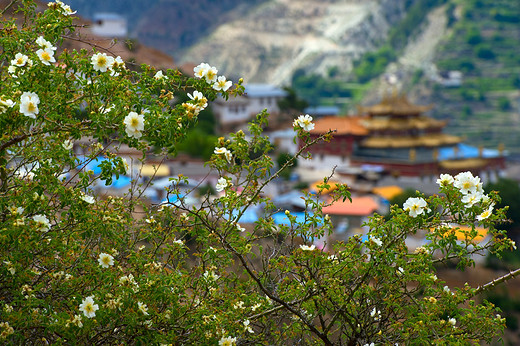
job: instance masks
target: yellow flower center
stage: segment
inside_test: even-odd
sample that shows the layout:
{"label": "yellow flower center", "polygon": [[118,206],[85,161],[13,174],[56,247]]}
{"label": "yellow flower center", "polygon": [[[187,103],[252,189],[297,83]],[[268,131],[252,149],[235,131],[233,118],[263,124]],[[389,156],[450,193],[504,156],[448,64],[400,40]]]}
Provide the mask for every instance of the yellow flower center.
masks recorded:
{"label": "yellow flower center", "polygon": [[89,312],[87,313],[93,312],[93,307],[91,303],[89,303],[85,305],[85,311]]}
{"label": "yellow flower center", "polygon": [[28,111],[31,112],[35,112],[36,108],[36,107],[33,102],[29,102],[27,108]]}
{"label": "yellow flower center", "polygon": [[24,64],[23,57],[22,59],[21,57],[17,59],[16,62],[17,65],[22,65]]}
{"label": "yellow flower center", "polygon": [[211,80],[212,79],[215,77],[215,73],[214,72],[210,70],[210,71],[207,72],[207,78]]}
{"label": "yellow flower center", "polygon": [[48,61],[51,59],[51,58],[48,52],[44,51],[41,55],[42,59]]}
{"label": "yellow flower center", "polygon": [[99,58],[98,56],[98,65],[103,66],[107,64],[107,60],[104,56],[100,56]]}
{"label": "yellow flower center", "polygon": [[131,127],[137,127],[139,123],[138,119],[136,118],[132,118],[131,121]]}

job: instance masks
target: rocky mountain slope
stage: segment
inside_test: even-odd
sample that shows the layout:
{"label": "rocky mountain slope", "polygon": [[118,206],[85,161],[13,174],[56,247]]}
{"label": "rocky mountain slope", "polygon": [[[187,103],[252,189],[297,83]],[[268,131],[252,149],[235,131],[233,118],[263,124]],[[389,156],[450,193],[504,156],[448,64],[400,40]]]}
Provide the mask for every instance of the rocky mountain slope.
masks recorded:
{"label": "rocky mountain slope", "polygon": [[220,68],[223,73],[230,76],[243,76],[246,81],[271,83],[281,85],[289,83],[295,70],[300,69],[325,75],[330,68],[339,69],[339,73],[347,73],[352,67],[352,62],[364,52],[375,48],[386,36],[390,28],[405,15],[404,0],[323,0],[319,1],[307,0],[294,1],[284,0],[274,0],[258,6],[246,16],[220,26],[209,36],[189,49],[179,60],[184,61],[206,61]]}

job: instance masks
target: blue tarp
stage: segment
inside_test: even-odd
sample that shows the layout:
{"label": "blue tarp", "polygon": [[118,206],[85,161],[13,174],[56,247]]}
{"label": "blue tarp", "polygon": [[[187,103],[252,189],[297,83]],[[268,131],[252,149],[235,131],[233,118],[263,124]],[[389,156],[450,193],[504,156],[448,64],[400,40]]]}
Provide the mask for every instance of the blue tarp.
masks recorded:
{"label": "blue tarp", "polygon": [[[288,217],[285,214],[285,212],[279,212],[272,215],[273,221],[274,219],[275,224],[280,225],[284,224],[290,226],[290,222]],[[305,220],[305,212],[291,212],[291,215],[296,217],[296,222],[303,223]]]}

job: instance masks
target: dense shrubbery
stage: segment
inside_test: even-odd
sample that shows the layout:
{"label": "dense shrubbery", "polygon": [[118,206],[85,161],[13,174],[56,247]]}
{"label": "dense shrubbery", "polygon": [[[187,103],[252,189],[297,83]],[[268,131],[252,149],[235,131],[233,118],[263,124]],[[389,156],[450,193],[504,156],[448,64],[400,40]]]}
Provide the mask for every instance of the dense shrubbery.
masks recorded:
{"label": "dense shrubbery", "polygon": [[[1,32],[0,142],[0,249],[3,262],[0,271],[0,339],[9,344],[57,343],[100,344],[279,344],[286,343],[389,344],[410,342],[448,344],[487,341],[500,334],[506,323],[491,303],[478,303],[472,298],[510,275],[482,287],[449,287],[435,275],[435,264],[456,260],[460,269],[474,264],[470,255],[488,250],[498,252],[515,246],[495,224],[504,218],[504,210],[494,208],[499,196],[482,192],[480,180],[468,172],[439,178],[441,196],[407,198],[402,208],[394,205],[388,221],[377,215],[368,221],[368,242],[356,236],[319,250],[312,242],[332,232],[331,218],[321,212],[324,204],[317,195],[305,195],[307,211],[303,222],[287,211],[288,225],[276,226],[271,215],[278,210],[261,191],[292,162],[291,158],[273,175],[269,140],[261,133],[269,115],[262,113],[250,125],[248,135],[241,131],[218,139],[208,165],[220,176],[215,188],[219,196],[204,195],[200,206],[187,206],[179,189],[187,177],[174,178],[166,193],[177,196],[177,202],[151,206],[138,198],[143,188],[135,181],[124,198],[95,196],[92,186],[126,173],[128,167],[117,151],[121,144],[141,151],[144,161],[150,149],[166,154],[175,154],[177,145],[196,124],[199,112],[220,93],[224,98],[242,92],[241,82],[232,86],[208,64],[197,65],[193,79],[172,70],[161,72],[143,64],[139,73],[128,70],[120,58],[94,51],[57,51],[57,47],[73,28],[70,8],[59,1],[50,4],[45,12],[35,15],[28,0],[19,21],[4,20]],[[299,156],[311,143],[308,131],[314,127],[310,116],[299,116],[293,123],[297,135],[304,144]],[[246,209],[259,204],[266,213],[247,230],[239,222]],[[422,232],[430,243],[410,252],[405,243],[406,236]],[[103,155],[100,176],[85,169],[86,164]],[[477,243],[477,224],[489,228],[490,241]],[[87,157],[78,157],[72,148],[78,139],[91,139],[82,149]],[[351,197],[346,186],[339,185],[333,197],[335,201]],[[173,104],[172,95],[178,92],[188,93],[189,101]],[[455,235],[456,225],[465,226],[465,240],[459,241]],[[321,188],[330,188],[326,178]]]}

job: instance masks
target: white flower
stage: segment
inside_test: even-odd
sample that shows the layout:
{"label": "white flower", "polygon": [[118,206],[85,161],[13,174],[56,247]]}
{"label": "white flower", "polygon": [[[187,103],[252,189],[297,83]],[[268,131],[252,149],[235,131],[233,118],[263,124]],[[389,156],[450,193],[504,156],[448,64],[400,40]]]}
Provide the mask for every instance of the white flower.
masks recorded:
{"label": "white flower", "polygon": [[381,316],[381,314],[380,310],[378,310],[374,307],[372,311],[371,312],[370,316],[375,320],[379,320]]}
{"label": "white flower", "polygon": [[200,79],[204,77],[205,77],[207,71],[210,67],[210,65],[206,63],[202,63],[200,64],[194,68],[194,76]]}
{"label": "white flower", "polygon": [[228,185],[228,182],[226,178],[222,177],[218,179],[216,186],[216,191],[219,192],[223,191]]}
{"label": "white flower", "polygon": [[407,199],[403,205],[403,209],[406,211],[409,211],[409,215],[413,217],[423,214],[424,210],[427,206],[427,205],[426,201],[422,198],[418,197],[411,197]]}
{"label": "white flower", "polygon": [[293,123],[293,127],[299,127],[308,132],[309,131],[313,129],[314,129],[314,123],[312,123],[313,117],[307,114],[305,115],[300,115]]}
{"label": "white flower", "polygon": [[227,80],[225,76],[219,76],[216,82],[214,82],[213,86],[212,86],[214,90],[221,91],[226,91],[231,87],[232,83],[231,81],[227,81]]}
{"label": "white flower", "polygon": [[203,275],[203,277],[207,280],[214,281],[218,280],[220,276],[216,274],[212,271],[211,272],[205,271]]}
{"label": "white flower", "polygon": [[467,209],[468,208],[474,205],[480,201],[482,199],[483,195],[483,194],[477,191],[473,192],[469,192],[468,194],[463,195],[463,196],[461,200],[465,205]]}
{"label": "white flower", "polygon": [[382,246],[382,242],[379,238],[375,237],[370,237],[370,240],[376,244],[378,246]]}
{"label": "white flower", "polygon": [[209,67],[206,71],[205,76],[206,82],[210,84],[216,82],[218,70],[214,67]]}
{"label": "white flower", "polygon": [[92,318],[95,317],[95,312],[99,309],[98,305],[94,303],[93,296],[90,296],[82,300],[82,302],[79,307],[80,311],[83,312],[84,316],[88,318]]}
{"label": "white flower", "polygon": [[93,196],[87,195],[83,193],[82,194],[80,197],[80,199],[89,204],[94,204],[95,202],[95,198]]}
{"label": "white flower", "polygon": [[144,115],[142,114],[136,114],[138,113],[131,111],[124,119],[124,123],[126,126],[125,130],[126,132],[129,137],[139,138],[142,136],[142,132],[144,129]]}
{"label": "white flower", "polygon": [[300,245],[299,248],[303,251],[311,251],[315,250],[315,245],[308,246],[306,245]]}
{"label": "white flower", "polygon": [[454,186],[458,188],[460,192],[464,194],[473,193],[477,191],[481,185],[479,177],[474,177],[471,172],[467,171],[468,172],[463,172],[456,175],[454,181]]}
{"label": "white flower", "polygon": [[192,95],[188,93],[187,95],[190,99],[194,101],[199,111],[200,111],[206,108],[207,106],[207,100],[203,95],[201,92],[195,90]]}
{"label": "white flower", "polygon": [[49,41],[45,40],[43,36],[39,36],[36,41],[36,45],[37,43],[39,47],[45,49],[50,49],[54,51],[57,49],[57,48],[52,45]]}
{"label": "white flower", "polygon": [[8,108],[12,108],[15,104],[11,99],[5,99],[2,97],[0,97],[0,114],[4,113],[6,112]]}
{"label": "white flower", "polygon": [[436,182],[439,186],[445,186],[450,185],[454,183],[454,178],[449,174],[441,174],[439,178]]}
{"label": "white flower", "polygon": [[456,324],[456,322],[457,322],[455,318],[450,318],[448,321],[448,323],[452,325],[454,328]]}
{"label": "white flower", "polygon": [[236,225],[237,229],[241,232],[245,232],[247,230],[243,227],[242,227],[237,223]]}
{"label": "white flower", "polygon": [[163,74],[162,70],[158,70],[160,71],[157,71],[153,78],[157,80],[165,79],[166,80],[169,78]]}
{"label": "white flower", "polygon": [[62,143],[62,147],[66,150],[72,150],[73,148],[73,142],[70,140],[66,140]]}
{"label": "white flower", "polygon": [[231,346],[236,345],[236,337],[222,337],[219,341],[219,346]]}
{"label": "white flower", "polygon": [[32,65],[32,61],[25,55],[21,53],[18,53],[14,56],[16,57],[12,60],[11,61],[11,65],[21,67],[26,65]]}
{"label": "white flower", "polygon": [[55,2],[49,2],[48,5],[49,7],[53,6],[57,6],[56,5],[60,7],[60,12],[64,15],[71,15],[76,13],[78,11],[72,11],[69,5],[64,4],[62,1],[58,0]]}
{"label": "white flower", "polygon": [[55,58],[54,57],[54,50],[50,49],[51,48],[47,48],[45,49],[40,49],[36,51],[36,53],[40,60],[44,65],[50,65],[50,63],[52,63],[56,62]]}
{"label": "white flower", "polygon": [[105,72],[113,66],[114,62],[114,58],[110,56],[108,56],[104,53],[97,53],[93,55],[91,59],[91,63],[96,71]]}
{"label": "white flower", "polygon": [[35,215],[31,218],[36,222],[37,231],[44,232],[48,231],[50,229],[51,225],[47,217],[43,215]]}
{"label": "white flower", "polygon": [[137,286],[137,283],[134,278],[133,274],[129,274],[128,276],[126,275],[121,277],[119,280],[120,285],[133,285]]}
{"label": "white flower", "polygon": [[224,155],[226,159],[229,163],[231,163],[232,157],[231,151],[223,147],[219,147],[214,149],[214,153],[218,155]]}
{"label": "white flower", "polygon": [[483,211],[482,213],[477,216],[477,220],[480,221],[484,220],[488,218],[492,215],[493,208],[492,204],[491,206],[489,206],[487,210]]}
{"label": "white flower", "polygon": [[39,112],[38,105],[40,102],[40,100],[37,94],[32,92],[25,92],[21,95],[20,102],[20,112],[26,116],[31,118],[36,119],[36,114],[40,113]]}
{"label": "white flower", "polygon": [[243,322],[245,330],[246,331],[250,333],[254,333],[254,332],[250,326],[250,321],[248,320],[246,320]]}
{"label": "white flower", "polygon": [[70,323],[77,326],[77,327],[82,328],[83,326],[81,315],[74,315],[73,319],[68,321],[67,325],[66,326],[68,327]]}
{"label": "white flower", "polygon": [[143,313],[144,316],[149,315],[149,314],[147,310],[148,310],[147,305],[139,301],[138,303],[138,307],[139,311]]}
{"label": "white flower", "polygon": [[14,266],[13,266],[11,261],[5,261],[3,262],[7,267],[8,270],[13,276],[16,272],[16,270]]}
{"label": "white flower", "polygon": [[100,253],[98,258],[98,262],[101,267],[106,268],[107,268],[114,265],[114,259],[112,255],[105,253]]}

